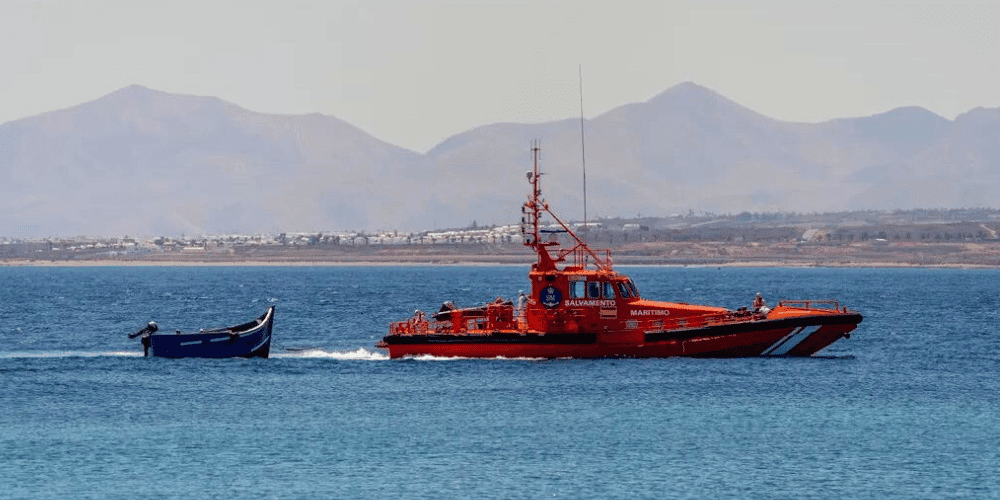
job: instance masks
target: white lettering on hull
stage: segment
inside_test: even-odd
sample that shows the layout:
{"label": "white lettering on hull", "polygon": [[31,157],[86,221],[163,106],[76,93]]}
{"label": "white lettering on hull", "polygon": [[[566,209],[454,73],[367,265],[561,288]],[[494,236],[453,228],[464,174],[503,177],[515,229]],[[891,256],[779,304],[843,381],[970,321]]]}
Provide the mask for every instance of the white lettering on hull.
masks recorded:
{"label": "white lettering on hull", "polygon": [[616,305],[615,300],[596,300],[576,299],[578,300],[569,299],[565,301],[565,305],[569,307],[594,307],[598,306],[603,307],[615,307]]}
{"label": "white lettering on hull", "polygon": [[670,310],[631,310],[631,316],[665,316],[670,314]]}

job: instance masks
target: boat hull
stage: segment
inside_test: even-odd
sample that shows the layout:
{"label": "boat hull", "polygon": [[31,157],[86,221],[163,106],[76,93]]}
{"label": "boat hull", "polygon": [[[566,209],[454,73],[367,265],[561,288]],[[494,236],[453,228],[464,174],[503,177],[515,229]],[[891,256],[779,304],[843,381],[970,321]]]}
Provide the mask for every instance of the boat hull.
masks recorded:
{"label": "boat hull", "polygon": [[679,330],[646,332],[639,341],[614,341],[615,337],[591,333],[546,334],[514,331],[454,334],[392,335],[385,337],[382,344],[392,358],[427,355],[445,357],[494,358],[643,358],[666,357],[712,357],[721,358],[771,356],[812,356],[842,337],[847,337],[862,319],[858,314],[847,313],[812,317],[801,317],[717,325],[703,328]]}
{"label": "boat hull", "polygon": [[146,356],[168,358],[226,358],[239,357],[250,358],[254,357],[265,358],[269,356],[274,314],[273,305],[265,314],[253,322],[228,328],[188,333],[156,333],[144,338]]}

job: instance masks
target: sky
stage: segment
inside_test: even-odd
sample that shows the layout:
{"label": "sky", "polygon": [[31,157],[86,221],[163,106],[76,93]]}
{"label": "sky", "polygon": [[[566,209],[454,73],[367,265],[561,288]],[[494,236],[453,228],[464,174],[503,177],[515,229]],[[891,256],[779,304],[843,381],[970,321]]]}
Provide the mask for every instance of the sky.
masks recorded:
{"label": "sky", "polygon": [[583,83],[583,115],[589,119],[627,103],[644,101],[677,84],[690,81],[706,86],[746,107],[778,120],[809,122],[876,114],[901,106],[921,106],[950,120],[974,107],[1000,107],[1000,2],[953,5],[915,1],[851,0],[824,3],[796,0],[712,1],[454,2],[387,0],[353,1],[107,1],[85,0],[36,2],[0,0],[0,123],[80,104],[134,83],[166,92],[217,97],[254,111],[284,114],[321,113],[338,117],[387,142],[422,153],[454,134],[496,122],[535,123],[581,116],[580,78]]}

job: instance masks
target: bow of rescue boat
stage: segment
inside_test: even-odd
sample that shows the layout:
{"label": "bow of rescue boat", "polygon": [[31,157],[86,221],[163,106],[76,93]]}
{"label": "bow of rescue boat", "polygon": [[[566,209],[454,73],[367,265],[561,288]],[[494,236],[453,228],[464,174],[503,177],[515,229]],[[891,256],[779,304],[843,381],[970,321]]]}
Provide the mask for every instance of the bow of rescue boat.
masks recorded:
{"label": "bow of rescue boat", "polygon": [[822,350],[842,338],[849,338],[851,333],[863,319],[860,313],[840,306],[838,302],[833,300],[811,301],[799,301],[783,300],[768,313],[767,322],[784,323],[792,329],[760,354],[768,356],[810,356]]}

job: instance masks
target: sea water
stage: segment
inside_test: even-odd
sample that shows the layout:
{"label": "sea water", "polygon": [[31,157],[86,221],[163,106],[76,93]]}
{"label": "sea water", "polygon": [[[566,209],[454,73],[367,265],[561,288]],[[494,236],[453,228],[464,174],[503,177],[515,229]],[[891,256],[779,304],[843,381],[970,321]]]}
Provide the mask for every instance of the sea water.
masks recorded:
{"label": "sea water", "polygon": [[[446,299],[467,307],[501,296],[512,298],[528,286],[525,267],[389,267],[0,267],[0,498],[200,499],[219,498],[593,498],[834,499],[995,498],[1000,496],[1000,274],[997,270],[704,268],[620,267],[648,298],[737,307],[748,306],[757,291],[769,299],[836,299],[866,317],[856,332],[811,358],[601,360],[445,359],[429,357],[394,361],[373,347],[392,321],[435,309]],[[125,335],[154,320],[166,331],[225,326],[258,317],[270,305],[277,305],[271,359],[143,359],[141,344]]]}

